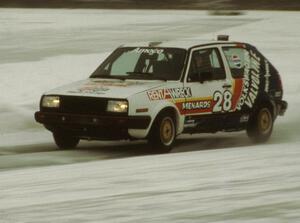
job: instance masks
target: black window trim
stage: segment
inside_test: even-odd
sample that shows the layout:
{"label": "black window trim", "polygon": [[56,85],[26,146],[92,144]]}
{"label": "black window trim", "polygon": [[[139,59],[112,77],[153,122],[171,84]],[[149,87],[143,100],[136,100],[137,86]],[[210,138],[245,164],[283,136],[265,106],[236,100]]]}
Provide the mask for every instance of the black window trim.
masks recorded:
{"label": "black window trim", "polygon": [[[215,44],[211,47],[207,47],[206,49],[206,45],[202,45],[197,46],[192,48],[190,48],[188,55],[188,61],[186,65],[186,70],[185,74],[186,78],[186,83],[197,83],[197,81],[190,81],[188,80],[189,76],[189,73],[191,68],[190,64],[188,64],[189,62],[192,63],[192,56],[193,52],[200,50],[214,49],[218,50],[215,52],[217,52],[221,68],[223,68],[224,74],[225,74],[224,78],[220,79],[217,79],[211,80],[208,82],[215,81],[226,80],[227,78],[227,74],[224,63],[222,56],[222,52],[220,50],[218,46],[220,46],[219,44]],[[207,46],[211,46],[209,45],[207,45]]]}

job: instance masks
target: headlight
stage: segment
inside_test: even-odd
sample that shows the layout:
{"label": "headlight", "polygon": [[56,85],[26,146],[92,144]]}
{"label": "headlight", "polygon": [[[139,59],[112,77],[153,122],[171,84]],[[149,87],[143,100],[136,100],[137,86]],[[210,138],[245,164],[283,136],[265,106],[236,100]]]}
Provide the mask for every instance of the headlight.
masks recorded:
{"label": "headlight", "polygon": [[107,112],[113,112],[124,113],[128,111],[128,103],[129,102],[125,101],[109,100],[107,106]]}
{"label": "headlight", "polygon": [[60,98],[57,96],[44,96],[42,100],[42,107],[54,108],[58,108],[60,105]]}

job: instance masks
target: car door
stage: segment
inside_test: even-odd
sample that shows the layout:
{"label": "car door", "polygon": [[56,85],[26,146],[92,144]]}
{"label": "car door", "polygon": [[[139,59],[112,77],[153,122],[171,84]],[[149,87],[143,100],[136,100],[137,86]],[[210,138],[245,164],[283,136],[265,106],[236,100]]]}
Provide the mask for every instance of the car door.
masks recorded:
{"label": "car door", "polygon": [[187,72],[185,76],[184,85],[192,90],[192,96],[186,99],[181,108],[185,116],[191,116],[217,114],[224,114],[230,112],[232,109],[232,77],[229,75],[228,66],[224,67],[224,57],[219,46],[212,46],[208,47],[202,47],[191,49],[188,65]]}
{"label": "car door", "polygon": [[[238,44],[232,45],[226,45],[222,46],[222,51],[226,59],[227,64],[229,68],[230,75],[232,78],[233,89],[232,90],[233,97],[232,98],[232,111],[242,111],[242,107],[244,107],[244,103],[249,104],[253,96],[251,96],[249,88],[253,88],[253,92],[257,93],[258,91],[256,87],[258,86],[257,82],[259,79],[254,76],[254,78],[249,77],[256,72],[250,72],[251,67],[255,68],[255,71],[257,71],[257,66],[259,63],[257,60],[258,56],[253,51],[249,51],[244,44]],[[252,103],[248,106],[251,107]]]}

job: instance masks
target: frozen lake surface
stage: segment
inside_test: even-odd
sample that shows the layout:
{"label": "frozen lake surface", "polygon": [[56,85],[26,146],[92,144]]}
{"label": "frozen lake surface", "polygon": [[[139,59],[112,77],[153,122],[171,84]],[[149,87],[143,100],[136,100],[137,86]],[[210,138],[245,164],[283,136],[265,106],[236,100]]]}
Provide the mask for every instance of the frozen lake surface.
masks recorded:
{"label": "frozen lake surface", "polygon": [[[300,12],[249,12],[241,16],[210,16],[202,11],[62,10],[0,9],[0,184],[0,222],[198,222],[249,222],[253,223],[268,222],[300,222],[300,139],[298,135],[300,128],[300,87],[298,55],[300,51]],[[77,80],[86,78],[99,64],[108,52],[122,44],[143,41],[168,41],[188,38],[199,39],[213,39],[218,34],[229,34],[233,40],[251,42],[280,70],[284,88],[284,97],[289,103],[289,109],[284,117],[279,117],[275,124],[273,135],[270,141],[263,145],[252,145],[244,133],[183,136],[179,138],[176,147],[171,154],[159,155],[149,155],[149,151],[144,142],[82,142],[77,150],[71,151],[57,151],[50,133],[34,122],[33,113],[38,109],[39,99],[43,92],[55,87]]]}
{"label": "frozen lake surface", "polygon": [[118,10],[114,11],[110,10],[49,10],[45,9],[35,10],[25,9],[15,10],[0,10],[0,20],[1,22],[0,39],[3,44],[0,45],[0,63],[15,62],[42,59],[46,57],[68,54],[85,54],[98,53],[110,51],[120,45],[126,43],[144,41],[164,41],[184,38],[194,36],[201,34],[215,32],[225,28],[241,25],[258,20],[260,18],[251,18],[247,17],[238,19],[227,17],[216,17],[213,19],[198,11],[186,11],[182,12],[174,11],[150,11]]}

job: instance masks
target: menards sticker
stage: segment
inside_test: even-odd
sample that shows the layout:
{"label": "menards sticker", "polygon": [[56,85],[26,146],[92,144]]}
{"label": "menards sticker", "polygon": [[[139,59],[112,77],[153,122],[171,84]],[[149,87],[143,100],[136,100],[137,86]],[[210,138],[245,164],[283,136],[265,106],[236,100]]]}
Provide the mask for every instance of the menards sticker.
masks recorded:
{"label": "menards sticker", "polygon": [[185,114],[204,113],[210,112],[212,111],[213,103],[214,105],[212,98],[210,97],[205,97],[203,98],[192,98],[187,100],[181,101],[183,100],[176,100],[176,105],[179,110],[181,114]]}
{"label": "menards sticker", "polygon": [[150,100],[161,100],[172,99],[183,98],[187,98],[192,97],[192,92],[190,87],[185,87],[183,88],[170,88],[154,90],[148,91],[147,94]]}
{"label": "menards sticker", "polygon": [[190,101],[182,103],[182,109],[185,110],[205,110],[210,108],[211,106],[211,100],[201,100],[199,101]]}

